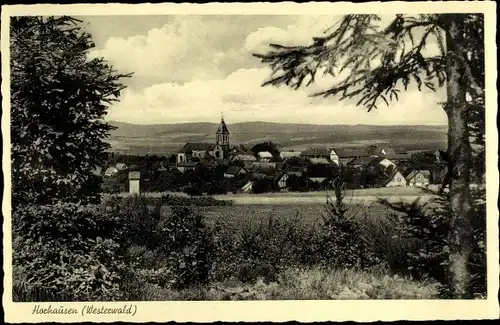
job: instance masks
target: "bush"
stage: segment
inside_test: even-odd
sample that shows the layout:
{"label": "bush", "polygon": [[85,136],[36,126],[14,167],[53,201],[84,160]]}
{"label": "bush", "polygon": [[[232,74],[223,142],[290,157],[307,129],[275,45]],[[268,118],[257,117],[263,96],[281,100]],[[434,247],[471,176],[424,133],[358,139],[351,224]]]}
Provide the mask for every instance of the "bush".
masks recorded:
{"label": "bush", "polygon": [[55,301],[74,301],[117,300],[121,298],[122,273],[125,266],[120,257],[123,253],[120,246],[114,238],[120,237],[121,229],[119,223],[105,214],[98,206],[92,205],[83,206],[76,204],[61,203],[53,205],[29,205],[17,210],[13,215],[14,225],[14,232],[13,264],[18,277],[14,279],[15,299],[23,301],[45,297]]}
{"label": "bush", "polygon": [[381,260],[367,241],[363,233],[363,226],[359,217],[349,214],[349,209],[343,202],[346,185],[341,178],[337,178],[334,184],[335,201],[329,201],[327,205],[328,210],[326,215],[323,219],[323,223],[320,235],[320,242],[319,253],[330,266],[334,265],[342,268],[363,267],[368,267],[381,264]]}
{"label": "bush", "polygon": [[[449,286],[450,279],[448,267],[449,257],[448,234],[450,230],[450,210],[447,196],[443,195],[423,204],[418,200],[411,203],[390,203],[386,200],[381,200],[380,202],[403,214],[395,215],[394,218],[399,227],[399,231],[402,237],[420,241],[421,245],[417,251],[408,253],[407,268],[418,275],[431,277],[443,284],[442,289],[442,297],[449,297],[451,293]],[[484,296],[486,292],[486,249],[485,245],[486,225],[486,206],[484,198],[485,194],[484,190],[471,192],[473,199],[472,212],[472,223],[473,231],[472,235],[473,245],[468,267],[473,277],[471,284],[473,293],[478,296]]]}
{"label": "bush", "polygon": [[[210,230],[206,227],[202,216],[194,211],[192,199],[169,196],[158,198],[134,197],[112,199],[106,202],[107,207],[122,220],[125,229],[122,244],[127,247],[126,258],[132,271],[128,274],[130,278],[128,282],[146,282],[165,287],[182,288],[207,282],[209,269],[209,254],[212,244],[212,239]],[[139,288],[135,286],[128,286],[128,296],[137,296]]]}

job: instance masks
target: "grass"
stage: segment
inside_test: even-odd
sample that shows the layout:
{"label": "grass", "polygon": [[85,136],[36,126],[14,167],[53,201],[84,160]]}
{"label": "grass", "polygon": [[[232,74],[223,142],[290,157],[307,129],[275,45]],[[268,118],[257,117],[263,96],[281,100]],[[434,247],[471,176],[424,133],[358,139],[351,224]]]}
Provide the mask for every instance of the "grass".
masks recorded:
{"label": "grass", "polygon": [[253,283],[243,283],[236,281],[228,281],[211,284],[207,286],[180,290],[163,289],[159,287],[148,285],[144,287],[142,300],[164,301],[201,300],[210,300],[214,301],[223,300],[331,300],[386,299],[436,299],[438,294],[438,284],[428,281],[416,281],[394,276],[389,276],[382,270],[349,270],[327,269],[315,267],[307,269],[288,269],[280,274],[277,281],[268,283],[260,279]]}
{"label": "grass", "polygon": [[[257,204],[224,206],[214,207],[199,207],[200,211],[204,214],[208,223],[212,223],[216,221],[223,221],[236,226],[244,222],[264,222],[270,217],[280,220],[298,217],[304,225],[313,224],[321,220],[322,216],[326,213],[326,208],[324,203],[313,203],[311,204],[299,204],[295,205],[285,204],[269,204],[261,205]],[[350,212],[355,215],[367,215],[374,220],[385,219],[389,214],[394,212],[388,208],[378,203],[373,203],[369,204],[350,204]]]}

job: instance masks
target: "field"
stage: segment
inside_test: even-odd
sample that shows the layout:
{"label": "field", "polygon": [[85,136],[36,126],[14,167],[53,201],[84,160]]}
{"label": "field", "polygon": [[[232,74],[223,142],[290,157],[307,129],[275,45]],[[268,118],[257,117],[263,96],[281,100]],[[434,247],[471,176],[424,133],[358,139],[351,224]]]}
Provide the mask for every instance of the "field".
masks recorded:
{"label": "field", "polygon": [[[326,212],[326,205],[318,203],[294,205],[286,204],[267,204],[265,205],[257,204],[210,207],[200,207],[199,211],[203,213],[208,223],[211,224],[218,221],[222,221],[230,225],[238,228],[243,224],[254,224],[267,221],[269,217],[276,219],[287,219],[298,218],[299,221],[306,226],[311,225],[321,220]],[[368,217],[373,219],[384,218],[395,212],[378,203],[372,202],[373,203],[350,204],[349,214],[360,217]]]}
{"label": "field", "polygon": [[[333,125],[285,124],[261,122],[247,122],[228,125],[231,136],[231,144],[238,144],[242,143],[250,145],[265,141],[272,141],[281,145],[283,150],[304,150],[310,147],[354,147],[375,144],[382,146],[404,146],[408,151],[431,150],[446,147],[446,126],[426,126],[422,125],[410,126]],[[140,125],[110,121],[117,129],[112,131],[108,140],[111,145],[113,151],[125,154],[150,155],[168,155],[177,151],[187,142],[215,142],[215,134],[218,124],[214,123],[188,123],[174,124]]]}

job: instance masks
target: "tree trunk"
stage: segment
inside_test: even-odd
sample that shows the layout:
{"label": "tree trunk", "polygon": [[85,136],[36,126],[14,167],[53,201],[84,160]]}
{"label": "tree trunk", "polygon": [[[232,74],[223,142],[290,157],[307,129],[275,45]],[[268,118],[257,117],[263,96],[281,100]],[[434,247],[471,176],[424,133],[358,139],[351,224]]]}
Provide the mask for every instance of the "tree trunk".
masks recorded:
{"label": "tree trunk", "polygon": [[464,299],[472,298],[469,285],[471,276],[468,267],[468,263],[471,251],[471,239],[472,229],[470,219],[471,209],[470,188],[469,190],[470,176],[469,164],[471,157],[471,150],[467,123],[466,100],[466,86],[464,82],[464,69],[461,62],[457,59],[456,55],[460,55],[460,48],[464,38],[463,33],[463,19],[458,15],[449,15],[448,26],[446,38],[447,50],[447,103],[445,108],[448,118],[448,151],[449,155],[448,170],[450,181],[449,201],[451,213],[449,241],[450,247],[450,261],[451,288],[454,294],[455,298]]}

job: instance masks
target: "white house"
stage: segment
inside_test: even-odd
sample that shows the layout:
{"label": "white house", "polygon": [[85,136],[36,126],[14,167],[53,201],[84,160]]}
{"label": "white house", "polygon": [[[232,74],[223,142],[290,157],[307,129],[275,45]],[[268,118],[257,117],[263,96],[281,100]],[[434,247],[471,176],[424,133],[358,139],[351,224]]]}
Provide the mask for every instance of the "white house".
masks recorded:
{"label": "white house", "polygon": [[407,182],[409,186],[424,186],[430,184],[430,180],[431,174],[429,170],[413,170],[406,178]]}
{"label": "white house", "polygon": [[118,171],[123,171],[128,169],[128,166],[124,163],[117,163],[115,166]]}
{"label": "white house", "polygon": [[257,157],[258,155],[258,160],[263,162],[267,161],[268,163],[273,157],[273,156],[270,152],[266,151],[261,151],[263,152],[258,152]]}
{"label": "white house", "polygon": [[112,167],[107,168],[104,174],[106,177],[110,177],[115,175],[119,172],[117,168],[112,166]]}
{"label": "white house", "polygon": [[247,193],[248,193],[252,192],[253,184],[253,183],[254,182],[250,181],[248,182],[241,188],[242,192]]}
{"label": "white house", "polygon": [[385,182],[383,183],[383,187],[395,187],[406,186],[407,184],[405,177],[397,170],[394,170],[387,178]]}
{"label": "white house", "polygon": [[287,184],[287,181],[289,177],[289,175],[288,173],[284,173],[284,174],[280,176],[282,177],[278,177],[278,182],[277,182],[280,189],[286,188]]}

